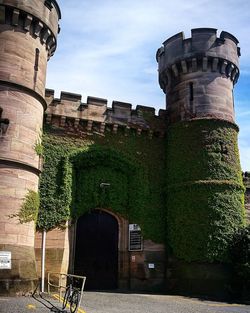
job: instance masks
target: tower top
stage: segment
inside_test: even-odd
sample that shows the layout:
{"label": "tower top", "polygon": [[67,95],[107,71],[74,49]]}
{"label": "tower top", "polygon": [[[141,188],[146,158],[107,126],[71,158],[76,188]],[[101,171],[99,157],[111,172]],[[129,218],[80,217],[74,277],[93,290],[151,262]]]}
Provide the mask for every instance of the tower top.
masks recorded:
{"label": "tower top", "polygon": [[162,47],[158,49],[156,57],[158,62],[159,74],[159,84],[163,91],[167,94],[166,103],[170,122],[174,123],[181,120],[188,120],[196,118],[213,118],[226,120],[231,122],[235,122],[234,104],[232,92],[233,86],[237,81],[239,76],[239,63],[240,49],[238,46],[238,40],[230,33],[222,31],[218,37],[216,28],[198,28],[191,30],[191,38],[185,39],[182,32],[171,37],[164,42]]}
{"label": "tower top", "polygon": [[56,38],[59,29],[58,24],[58,20],[61,19],[61,12],[58,4],[56,0],[36,0],[34,5],[34,1],[28,0],[2,0],[0,2],[1,6],[4,6],[8,8],[17,10],[21,13],[25,13],[42,22],[48,28],[55,38]]}
{"label": "tower top", "polygon": [[[239,75],[239,63],[240,49],[238,46],[238,40],[230,33],[223,31],[217,37],[217,29],[211,28],[197,28],[191,30],[191,38],[185,39],[183,31],[167,39],[163,44],[163,46],[158,49],[156,56],[159,65],[160,85],[165,91],[166,84],[161,79],[161,73],[168,71],[176,73],[183,73],[191,71],[192,73],[203,68],[204,61],[213,64],[212,60],[215,59],[214,63],[218,64],[217,68],[212,68],[212,71],[224,71],[226,76],[230,77],[233,82],[236,83]],[[192,60],[195,60],[196,67],[192,66]]]}
{"label": "tower top", "polygon": [[34,38],[40,37],[41,43],[45,45],[48,52],[48,59],[53,55],[56,49],[57,41],[57,34],[59,33],[60,29],[58,22],[61,17],[61,12],[58,4],[56,0],[36,0],[34,6],[34,1],[30,0],[0,0],[0,23],[2,28],[4,29],[4,25],[8,25],[16,30],[22,28],[26,32],[30,32],[31,36]]}
{"label": "tower top", "polygon": [[217,37],[217,29],[211,28],[197,28],[191,30],[191,38],[185,39],[183,31],[169,38],[164,42],[162,47],[157,51],[157,62],[161,57],[164,53],[165,65],[171,65],[179,60],[196,57],[199,56],[216,57],[228,60],[238,66],[238,58],[240,55],[240,49],[238,46],[238,40],[231,34],[227,32],[222,31],[219,37]]}

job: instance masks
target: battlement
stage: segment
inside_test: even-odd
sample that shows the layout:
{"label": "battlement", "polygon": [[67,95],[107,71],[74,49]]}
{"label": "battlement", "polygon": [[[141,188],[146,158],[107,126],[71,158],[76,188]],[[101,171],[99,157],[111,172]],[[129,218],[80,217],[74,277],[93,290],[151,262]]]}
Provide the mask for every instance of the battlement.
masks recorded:
{"label": "battlement", "polygon": [[45,44],[49,57],[53,54],[56,48],[56,38],[58,33],[60,29],[57,21],[61,18],[61,12],[56,0],[37,0],[36,5],[32,6],[27,3],[27,1],[23,0],[15,1],[17,0],[2,0],[0,4],[0,24],[7,24],[16,29],[19,27],[26,32],[30,32],[31,36],[35,38],[39,37],[42,44]]}
{"label": "battlement", "polygon": [[179,60],[195,57],[198,55],[216,57],[226,59],[231,62],[238,66],[238,58],[240,55],[240,48],[237,46],[239,42],[233,35],[227,32],[222,31],[219,37],[217,37],[217,29],[211,28],[199,28],[191,30],[191,38],[185,39],[184,33],[181,32],[171,37],[164,42],[162,47],[157,51],[157,62],[160,58],[164,54],[165,63],[171,65],[175,63]]}
{"label": "battlement", "polygon": [[[219,37],[217,35],[217,30],[213,28],[199,28],[191,30],[191,38],[185,39],[183,31],[171,37],[164,42],[162,47],[158,49],[156,57],[159,64],[160,85],[163,90],[166,87],[171,76],[176,77],[180,75],[198,71],[210,71],[214,72],[218,71],[232,80],[234,84],[236,83],[239,75],[239,63],[240,49],[238,46],[238,40],[230,33],[222,31]],[[167,75],[164,73],[168,72]]]}
{"label": "battlement", "polygon": [[48,106],[46,112],[46,123],[49,124],[67,129],[67,131],[78,132],[83,135],[90,134],[94,132],[103,135],[107,129],[111,130],[115,133],[117,133],[118,129],[122,129],[126,135],[129,130],[136,131],[137,135],[141,135],[142,132],[146,132],[150,136],[164,137],[166,130],[166,123],[167,111],[160,109],[159,115],[155,115],[155,109],[152,107],[137,105],[136,109],[132,109],[132,104],[118,101],[113,101],[111,107],[108,107],[108,102],[106,99],[89,96],[88,95],[86,103],[82,101],[82,95],[62,91],[59,99],[54,97],[54,90],[46,89],[46,101]]}

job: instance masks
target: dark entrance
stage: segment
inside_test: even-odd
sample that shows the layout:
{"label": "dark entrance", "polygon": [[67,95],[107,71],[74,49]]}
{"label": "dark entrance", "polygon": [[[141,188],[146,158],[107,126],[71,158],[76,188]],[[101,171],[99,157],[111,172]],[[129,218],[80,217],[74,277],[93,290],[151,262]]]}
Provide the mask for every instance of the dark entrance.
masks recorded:
{"label": "dark entrance", "polygon": [[100,210],[96,210],[84,215],[78,219],[76,234],[75,259],[74,269],[76,275],[81,275],[87,277],[85,289],[90,290],[108,290],[117,288],[118,268],[118,224],[116,219],[112,215]]}

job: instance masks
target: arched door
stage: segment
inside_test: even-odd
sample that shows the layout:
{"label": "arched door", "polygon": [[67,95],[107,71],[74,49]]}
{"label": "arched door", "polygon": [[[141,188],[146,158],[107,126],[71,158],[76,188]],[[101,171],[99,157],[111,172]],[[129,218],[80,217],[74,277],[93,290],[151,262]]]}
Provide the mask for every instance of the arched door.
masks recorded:
{"label": "arched door", "polygon": [[77,222],[75,253],[74,272],[78,275],[82,275],[87,277],[85,289],[90,290],[108,290],[117,288],[118,270],[118,221],[110,214],[101,210],[95,210],[90,213],[88,213],[79,218]]}

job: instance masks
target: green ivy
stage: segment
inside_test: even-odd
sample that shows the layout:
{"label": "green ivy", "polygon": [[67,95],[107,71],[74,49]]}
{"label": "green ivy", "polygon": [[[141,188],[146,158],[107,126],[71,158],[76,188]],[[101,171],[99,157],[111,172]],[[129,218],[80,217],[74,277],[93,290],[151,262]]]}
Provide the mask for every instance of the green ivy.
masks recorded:
{"label": "green ivy", "polygon": [[[165,144],[166,139],[156,138],[151,140],[145,135],[138,137],[133,131],[127,136],[119,132],[115,135],[107,131],[104,137],[95,135],[84,138],[74,138],[55,128],[45,131],[43,142],[45,162],[40,182],[41,202],[37,227],[46,230],[64,226],[67,221],[78,217],[95,208],[107,208],[122,215],[132,223],[138,223],[142,228],[144,236],[156,242],[165,242],[176,257],[189,261],[228,261],[228,247],[236,230],[244,224],[244,190],[239,162],[237,139],[238,128],[232,123],[210,119],[178,123],[168,128],[167,148]],[[108,183],[105,188],[101,188],[101,183]]]}
{"label": "green ivy", "polygon": [[86,141],[84,145],[81,146],[79,142],[58,136],[50,136],[45,133],[43,138],[43,142],[45,159],[43,170],[40,180],[40,185],[39,190],[41,199],[37,225],[38,229],[50,230],[56,227],[64,227],[66,222],[68,221],[71,215],[70,211],[71,197],[71,169],[68,165],[68,157],[70,153],[72,153],[78,149],[88,149],[88,147],[91,143],[91,141]]}
{"label": "green ivy", "polygon": [[223,261],[228,260],[228,247],[236,230],[244,224],[244,192],[237,145],[237,126],[229,122],[209,119],[211,120],[195,120],[188,122],[181,122],[169,127],[167,145],[167,188],[168,228],[168,242],[175,256],[186,261]]}
{"label": "green ivy", "polygon": [[[107,208],[122,215],[131,222],[141,224],[144,236],[158,242],[163,242],[166,228],[164,195],[163,197],[164,173],[160,170],[164,165],[164,151],[162,147],[164,143],[163,139],[157,138],[151,141],[147,136],[138,137],[133,135],[129,136],[108,134],[104,137],[95,136],[83,139],[61,136],[60,132],[50,128],[45,134],[43,139],[45,162],[40,182],[40,188],[41,202],[38,223],[38,228],[48,230],[57,227],[63,227],[69,219],[75,219],[94,208]],[[103,188],[99,186],[104,182],[109,183],[109,188]],[[151,162],[152,158],[156,162]]]}
{"label": "green ivy", "polygon": [[28,190],[28,192],[25,197],[20,209],[20,211],[16,214],[11,215],[10,217],[16,217],[18,218],[20,223],[25,223],[33,221],[35,221],[36,223],[38,214],[40,200],[39,198],[39,194],[36,192],[32,190]]}
{"label": "green ivy", "polygon": [[232,296],[242,300],[249,300],[250,298],[249,289],[250,291],[250,225],[240,228],[235,234],[233,238],[232,244],[230,250],[231,257],[233,269],[233,274],[232,278],[231,287]]}
{"label": "green ivy", "polygon": [[37,140],[35,144],[34,149],[37,155],[41,157],[44,155],[44,151],[42,143],[42,130],[40,130],[40,134],[38,139]]}
{"label": "green ivy", "polygon": [[[91,209],[99,207],[112,209],[126,217],[131,219],[135,222],[141,223],[141,217],[143,210],[145,212],[148,195],[147,184],[147,176],[139,164],[137,164],[120,153],[113,149],[95,146],[90,148],[88,152],[81,152],[71,158],[73,163],[75,187],[74,216],[77,217]],[[102,187],[101,183],[108,183],[109,187]]]}
{"label": "green ivy", "polygon": [[44,152],[43,150],[43,146],[40,142],[36,142],[35,147],[34,146],[35,151],[38,156],[43,156]]}

